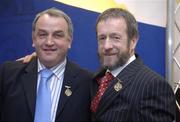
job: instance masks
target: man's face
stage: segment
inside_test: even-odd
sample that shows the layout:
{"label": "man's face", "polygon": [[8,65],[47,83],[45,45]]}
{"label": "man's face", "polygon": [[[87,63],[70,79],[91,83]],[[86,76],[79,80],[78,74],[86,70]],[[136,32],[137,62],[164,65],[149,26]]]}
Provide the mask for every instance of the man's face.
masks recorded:
{"label": "man's face", "polygon": [[101,21],[97,24],[97,29],[98,47],[98,54],[100,59],[100,63],[102,67],[106,67],[112,70],[120,66],[121,66],[127,62],[131,55],[133,55],[135,46],[133,40],[130,40],[132,41],[128,43],[127,26],[125,20],[122,18],[118,18],[112,19],[114,18],[110,19],[109,19]]}
{"label": "man's face", "polygon": [[67,23],[64,18],[60,17],[53,17],[46,14],[43,14],[38,20],[36,24],[35,30],[32,35],[33,39],[33,46],[35,47],[37,55],[40,61],[47,67],[52,67],[62,62],[65,58],[67,54],[68,50],[71,46],[71,42],[72,40],[69,35],[68,31],[68,27]]}

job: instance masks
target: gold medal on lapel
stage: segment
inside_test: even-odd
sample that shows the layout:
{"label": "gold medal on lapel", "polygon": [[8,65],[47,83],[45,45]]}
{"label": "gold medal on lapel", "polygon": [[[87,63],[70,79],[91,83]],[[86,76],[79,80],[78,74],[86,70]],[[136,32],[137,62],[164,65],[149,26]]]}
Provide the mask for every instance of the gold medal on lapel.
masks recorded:
{"label": "gold medal on lapel", "polygon": [[119,82],[117,82],[114,86],[114,90],[118,92],[119,91],[122,89],[122,84]]}
{"label": "gold medal on lapel", "polygon": [[69,97],[70,96],[72,95],[72,91],[69,89],[72,87],[68,86],[65,86],[66,90],[65,91],[65,95]]}

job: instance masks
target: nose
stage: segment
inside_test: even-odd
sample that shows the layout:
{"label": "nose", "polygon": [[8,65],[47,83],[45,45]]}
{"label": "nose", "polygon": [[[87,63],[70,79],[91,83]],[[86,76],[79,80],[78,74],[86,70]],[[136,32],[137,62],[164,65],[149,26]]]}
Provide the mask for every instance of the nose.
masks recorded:
{"label": "nose", "polygon": [[46,45],[53,45],[54,43],[52,36],[48,36],[46,40]]}
{"label": "nose", "polygon": [[113,47],[112,41],[110,39],[108,35],[104,43],[104,49],[107,50],[114,48]]}

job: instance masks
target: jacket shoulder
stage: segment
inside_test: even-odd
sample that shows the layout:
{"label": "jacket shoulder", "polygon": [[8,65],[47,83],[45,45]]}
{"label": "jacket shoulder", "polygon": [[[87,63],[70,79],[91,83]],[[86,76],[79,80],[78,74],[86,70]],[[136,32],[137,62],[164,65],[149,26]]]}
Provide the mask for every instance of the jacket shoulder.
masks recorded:
{"label": "jacket shoulder", "polygon": [[13,72],[17,70],[19,70],[25,67],[27,64],[22,63],[22,61],[8,61],[4,62],[4,63],[0,65],[0,69],[1,71],[10,72],[12,71]]}
{"label": "jacket shoulder", "polygon": [[88,76],[92,78],[93,76],[93,72],[90,71],[82,67],[76,63],[72,62],[73,61],[68,61],[67,67],[66,68],[71,70],[71,71],[79,73],[77,74],[79,75]]}

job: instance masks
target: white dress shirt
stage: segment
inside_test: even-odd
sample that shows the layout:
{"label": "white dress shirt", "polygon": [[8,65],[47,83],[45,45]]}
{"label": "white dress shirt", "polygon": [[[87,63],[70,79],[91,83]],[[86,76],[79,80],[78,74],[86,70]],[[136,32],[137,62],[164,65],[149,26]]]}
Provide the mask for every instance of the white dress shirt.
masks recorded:
{"label": "white dress shirt", "polygon": [[[61,91],[64,77],[64,76],[65,67],[67,62],[66,58],[63,62],[55,66],[50,69],[53,73],[53,75],[49,80],[48,82],[50,82],[51,98],[52,105],[51,112],[51,118],[52,122],[55,122],[56,114],[59,101]],[[40,71],[46,68],[45,67],[43,64],[42,65],[38,59],[38,76],[37,87],[37,91],[38,91],[40,79],[41,75],[40,77]]]}

